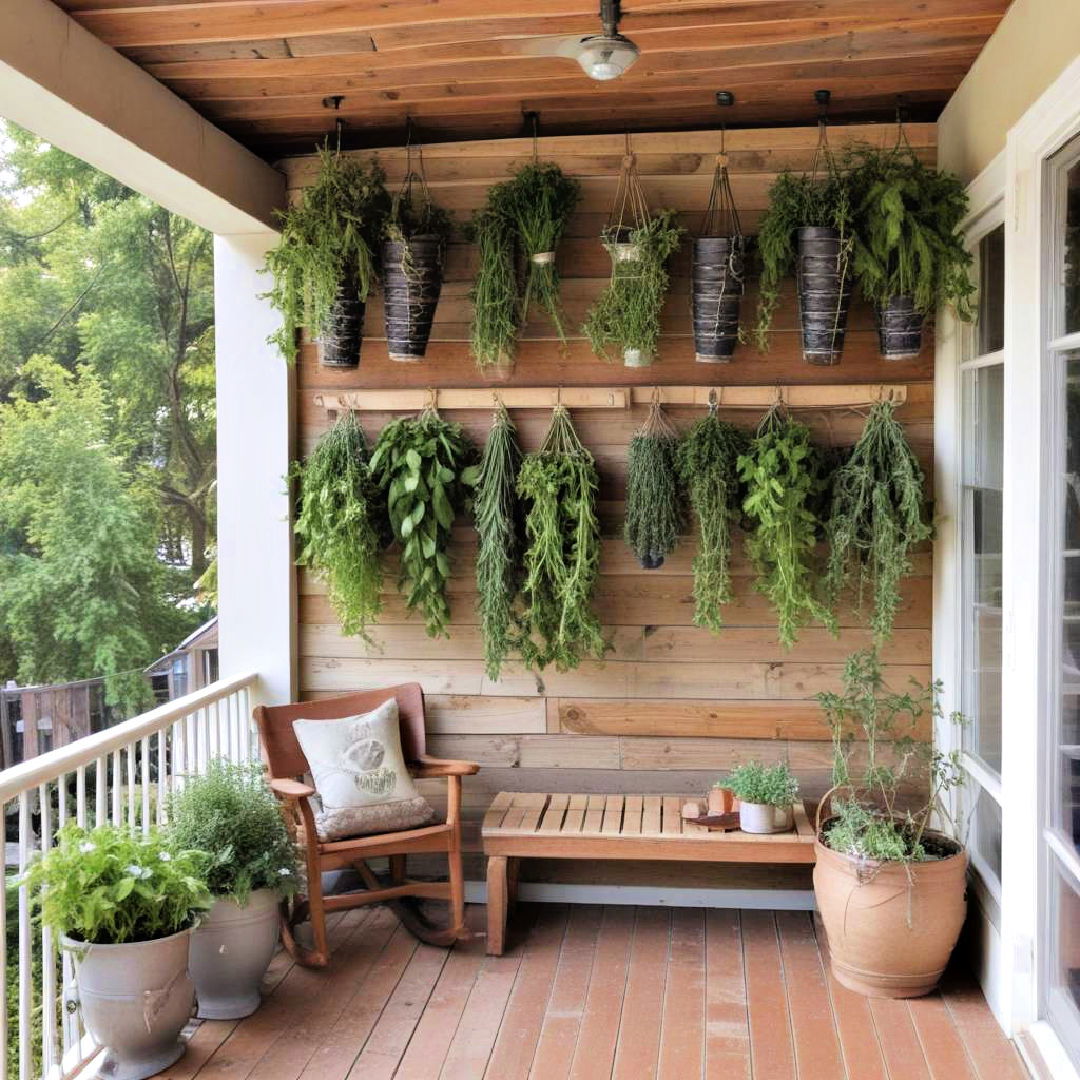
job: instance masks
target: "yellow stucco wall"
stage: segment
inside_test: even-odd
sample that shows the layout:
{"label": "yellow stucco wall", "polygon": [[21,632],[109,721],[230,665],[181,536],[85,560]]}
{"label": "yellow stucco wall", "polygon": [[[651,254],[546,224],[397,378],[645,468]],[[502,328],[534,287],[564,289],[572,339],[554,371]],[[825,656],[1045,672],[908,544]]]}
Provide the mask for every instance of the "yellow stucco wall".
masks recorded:
{"label": "yellow stucco wall", "polygon": [[1004,148],[1007,132],[1070,62],[1080,54],[1080,0],[1015,0],[942,114],[939,123],[939,166],[955,171],[966,180],[971,180]]}

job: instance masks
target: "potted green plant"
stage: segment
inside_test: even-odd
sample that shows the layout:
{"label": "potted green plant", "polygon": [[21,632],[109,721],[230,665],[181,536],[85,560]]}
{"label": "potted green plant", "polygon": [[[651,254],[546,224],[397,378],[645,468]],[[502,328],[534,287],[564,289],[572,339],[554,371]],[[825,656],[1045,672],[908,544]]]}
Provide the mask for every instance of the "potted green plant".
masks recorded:
{"label": "potted green plant", "polygon": [[892,148],[857,147],[849,153],[847,180],[851,191],[853,219],[853,271],[862,292],[875,307],[882,355],[887,360],[911,359],[921,352],[923,323],[944,305],[951,306],[959,318],[969,322],[973,316],[971,299],[975,289],[969,273],[971,258],[958,227],[967,213],[968,200],[962,181],[954,174],[929,167],[921,162],[905,141]]}
{"label": "potted green plant", "polygon": [[57,833],[55,845],[31,865],[25,877],[43,924],[59,934],[62,947],[74,955],[77,991],[67,1007],[80,1009],[88,1031],[106,1052],[99,1074],[124,1080],[142,1080],[169,1066],[184,1053],[184,1044],[179,1035],[191,1016],[195,988],[188,974],[189,937],[202,912],[209,907],[210,897],[202,872],[202,854],[180,848],[170,834],[152,829],[148,834],[109,825],[89,831],[69,822]]}
{"label": "potted green plant", "polygon": [[[832,973],[842,985],[865,995],[900,998],[924,995],[936,987],[964,923],[967,858],[960,842],[930,827],[935,814],[947,821],[942,794],[963,781],[959,752],[941,753],[925,735],[926,721],[940,716],[940,683],[916,684],[904,694],[887,689],[875,651],[855,652],[845,663],[842,690],[817,695],[832,733],[834,752],[833,787],[819,804],[814,883],[816,899],[828,936]],[[833,803],[832,795],[845,790],[848,796]]]}
{"label": "potted green plant", "polygon": [[299,881],[296,847],[288,833],[277,800],[265,783],[262,767],[255,763],[233,763],[221,760],[211,762],[204,775],[187,778],[168,802],[169,830],[181,848],[202,850],[207,855],[205,875],[214,903],[191,937],[189,967],[196,986],[198,1016],[207,1019],[236,1019],[253,1013],[260,1003],[260,985],[278,942],[279,903],[296,891]]}
{"label": "potted green plant", "polygon": [[744,833],[767,834],[786,831],[793,826],[793,806],[798,793],[798,783],[785,761],[769,766],[757,761],[749,761],[735,768],[722,786],[732,791],[739,802],[740,828]]}
{"label": "potted green plant", "polygon": [[321,169],[318,178],[297,203],[280,213],[281,240],[266,256],[266,270],[272,274],[273,284],[267,298],[282,315],[282,325],[269,339],[289,362],[296,361],[299,329],[306,327],[319,344],[321,363],[331,367],[358,367],[365,303],[376,279],[376,254],[390,202],[384,183],[384,172],[375,160],[367,164],[324,147],[319,152]]}

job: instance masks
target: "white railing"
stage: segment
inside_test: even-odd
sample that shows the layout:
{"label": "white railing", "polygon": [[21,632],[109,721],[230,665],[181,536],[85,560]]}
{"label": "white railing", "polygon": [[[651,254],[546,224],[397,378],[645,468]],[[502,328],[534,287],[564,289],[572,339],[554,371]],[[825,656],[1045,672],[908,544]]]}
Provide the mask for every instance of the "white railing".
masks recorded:
{"label": "white railing", "polygon": [[[0,799],[6,838],[9,814],[17,815],[17,877],[8,865],[11,846],[5,843],[5,902],[0,905],[0,993],[5,1005],[0,1027],[0,1080],[63,1079],[76,1073],[97,1050],[84,1029],[79,1015],[61,1008],[65,989],[74,982],[70,954],[60,952],[50,930],[41,928],[33,918],[28,890],[18,881],[33,857],[51,846],[56,830],[72,817],[80,825],[127,824],[145,831],[165,820],[167,796],[189,776],[203,772],[208,762],[220,756],[240,761],[257,755],[257,736],[251,722],[250,689],[257,676],[245,675],[223,680],[119,724],[0,772]],[[9,898],[17,892],[17,1007],[9,1011],[9,929]],[[9,1051],[9,1038],[18,1052]]]}

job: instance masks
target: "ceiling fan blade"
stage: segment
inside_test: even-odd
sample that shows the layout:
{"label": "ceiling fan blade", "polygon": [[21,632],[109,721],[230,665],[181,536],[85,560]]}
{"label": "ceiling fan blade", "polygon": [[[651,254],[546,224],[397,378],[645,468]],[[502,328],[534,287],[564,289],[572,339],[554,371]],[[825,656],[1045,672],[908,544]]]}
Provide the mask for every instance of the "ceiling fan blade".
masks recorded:
{"label": "ceiling fan blade", "polygon": [[520,43],[520,54],[528,56],[554,56],[570,58],[575,58],[579,44],[587,35],[580,34],[568,37],[562,36],[556,37],[551,36],[522,39]]}

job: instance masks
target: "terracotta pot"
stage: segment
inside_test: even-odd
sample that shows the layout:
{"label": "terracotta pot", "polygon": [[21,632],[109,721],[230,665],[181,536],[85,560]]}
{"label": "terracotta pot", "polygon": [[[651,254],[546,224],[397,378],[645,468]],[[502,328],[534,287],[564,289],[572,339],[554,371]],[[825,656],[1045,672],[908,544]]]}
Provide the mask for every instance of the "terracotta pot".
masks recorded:
{"label": "terracotta pot", "polygon": [[[815,846],[817,859],[813,876],[816,901],[826,930],[832,971],[838,982],[856,992],[872,997],[905,998],[925,995],[936,988],[958,938],[965,916],[966,853],[959,849],[956,854],[934,861],[910,864],[865,862],[834,851],[817,840]],[[936,834],[926,834],[945,843],[951,843]]]}

